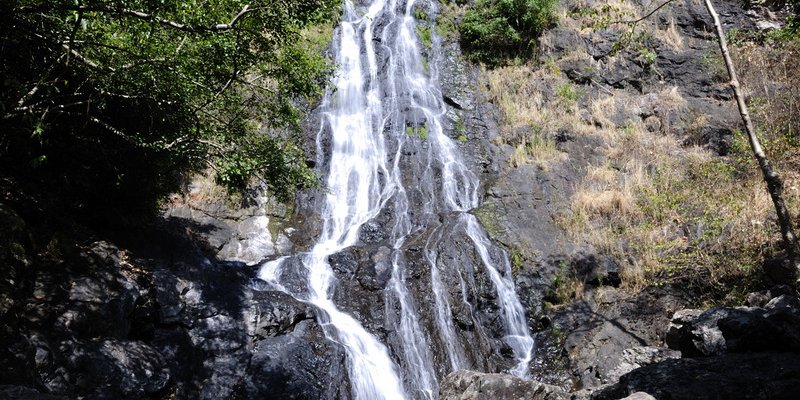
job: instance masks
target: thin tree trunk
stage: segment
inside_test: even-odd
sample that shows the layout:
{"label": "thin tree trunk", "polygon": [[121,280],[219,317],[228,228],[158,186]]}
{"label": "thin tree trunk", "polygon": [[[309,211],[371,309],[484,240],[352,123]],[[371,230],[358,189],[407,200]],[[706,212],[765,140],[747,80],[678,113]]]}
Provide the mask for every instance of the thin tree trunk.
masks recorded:
{"label": "thin tree trunk", "polygon": [[800,248],[798,248],[798,240],[793,227],[790,214],[783,198],[783,183],[779,175],[772,167],[762,149],[758,139],[746,105],[734,67],[727,46],[723,29],[718,16],[710,0],[704,0],[706,6],[714,21],[720,48],[731,80],[730,85],[732,86],[740,114],[745,125],[747,135],[752,151],[758,162],[768,189],[775,207],[785,249],[795,270],[795,279],[800,278]]}

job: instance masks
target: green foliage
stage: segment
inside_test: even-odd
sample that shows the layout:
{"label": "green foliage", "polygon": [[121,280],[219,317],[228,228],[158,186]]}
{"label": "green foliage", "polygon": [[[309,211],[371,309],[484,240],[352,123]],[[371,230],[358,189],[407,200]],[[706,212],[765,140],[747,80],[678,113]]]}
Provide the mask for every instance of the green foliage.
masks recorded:
{"label": "green foliage", "polygon": [[571,17],[581,19],[581,28],[587,28],[597,31],[610,29],[615,26],[622,27],[618,38],[614,42],[608,55],[613,56],[624,50],[631,50],[636,57],[636,61],[644,67],[652,67],[655,63],[657,56],[655,50],[658,46],[650,32],[643,29],[639,25],[642,21],[636,18],[636,14],[630,10],[613,4],[603,4],[602,6],[581,8],[569,12]]}
{"label": "green foliage", "polygon": [[417,6],[414,10],[414,18],[418,21],[427,21],[428,19],[428,15],[424,8]]}
{"label": "green foliage", "polygon": [[458,33],[457,22],[458,18],[458,14],[461,9],[458,5],[445,3],[437,15],[435,27],[438,36],[442,38],[456,38]]}
{"label": "green foliage", "polygon": [[430,49],[432,45],[432,32],[430,27],[418,25],[416,27],[416,32],[421,44],[427,49]]}
{"label": "green foliage", "polygon": [[537,37],[549,26],[555,22],[555,0],[479,0],[465,12],[463,22],[459,28],[464,48],[471,59],[482,62],[492,66],[504,64],[509,60],[521,55],[528,56],[534,51]]}
{"label": "green foliage", "polygon": [[781,29],[777,30],[776,34],[784,41],[800,39],[800,0],[785,0],[784,8],[789,11],[786,25]]}
{"label": "green foliage", "polygon": [[459,143],[464,144],[469,140],[466,134],[466,129],[464,117],[462,114],[458,114],[454,123],[454,132]]}
{"label": "green foliage", "polygon": [[410,137],[415,137],[420,139],[424,141],[427,140],[428,134],[426,125],[422,125],[417,127],[407,126],[406,129],[406,134]]}
{"label": "green foliage", "polygon": [[[733,189],[741,186],[740,171],[737,161],[713,158],[698,163],[687,170],[684,175],[675,175],[677,166],[665,166],[653,175],[653,185],[642,192],[639,202],[642,212],[641,225],[632,229],[646,233],[654,226],[677,226],[684,236],[663,238],[654,242],[646,240],[632,241],[634,251],[640,254],[648,253],[657,255],[659,267],[646,271],[653,284],[681,282],[698,287],[705,287],[712,296],[741,288],[749,290],[758,283],[756,276],[760,262],[776,250],[773,244],[761,241],[759,236],[768,235],[766,227],[763,232],[754,232],[756,237],[743,236],[733,222],[750,206],[751,199],[739,190]],[[741,281],[744,276],[749,281]]]}
{"label": "green foliage", "polygon": [[510,255],[509,256],[510,261],[511,265],[512,275],[516,276],[524,269],[525,265],[525,258],[522,253],[518,248],[512,246],[509,250]]}
{"label": "green foliage", "polygon": [[0,73],[4,79],[0,83],[0,155],[4,172],[19,182],[30,182],[30,186],[53,185],[52,190],[64,190],[65,200],[80,208],[119,202],[150,207],[157,197],[175,188],[186,173],[211,167],[218,172],[218,180],[232,190],[243,190],[254,176],[265,181],[272,192],[282,198],[290,195],[297,185],[313,184],[313,179],[292,137],[301,119],[301,106],[317,101],[332,67],[319,53],[322,34],[309,35],[307,29],[335,18],[338,1],[330,0],[287,2],[229,0],[193,1],[106,0],[66,1],[18,0],[0,5]]}
{"label": "green foliage", "polygon": [[558,100],[563,104],[568,107],[575,105],[582,94],[582,90],[577,87],[571,83],[567,82],[558,85],[555,90],[555,95]]}

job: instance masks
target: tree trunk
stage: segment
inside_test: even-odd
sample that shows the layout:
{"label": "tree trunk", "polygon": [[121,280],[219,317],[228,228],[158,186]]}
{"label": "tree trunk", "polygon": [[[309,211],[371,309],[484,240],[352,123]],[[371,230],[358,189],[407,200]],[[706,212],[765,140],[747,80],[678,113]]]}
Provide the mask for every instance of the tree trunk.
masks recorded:
{"label": "tree trunk", "polygon": [[759,165],[776,210],[785,250],[794,269],[795,279],[800,278],[800,248],[798,248],[798,240],[793,227],[790,214],[786,206],[783,196],[783,182],[779,175],[772,167],[762,149],[758,139],[745,102],[741,90],[734,66],[729,54],[723,29],[718,16],[710,0],[704,0],[707,8],[713,19],[720,47],[731,82],[738,108],[746,129],[746,133],[753,153]]}

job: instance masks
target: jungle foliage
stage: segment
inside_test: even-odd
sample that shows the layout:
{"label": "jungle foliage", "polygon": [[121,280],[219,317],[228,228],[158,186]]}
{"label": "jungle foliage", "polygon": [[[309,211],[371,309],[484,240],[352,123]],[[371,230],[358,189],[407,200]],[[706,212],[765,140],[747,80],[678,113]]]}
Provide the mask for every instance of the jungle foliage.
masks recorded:
{"label": "jungle foliage", "polygon": [[241,190],[255,177],[263,180],[270,191],[280,197],[287,197],[299,186],[316,182],[292,136],[302,120],[299,105],[311,103],[321,94],[330,71],[330,63],[303,39],[303,29],[336,18],[338,0],[281,1],[209,0],[10,0],[0,6],[0,172],[6,198],[15,186],[31,192],[47,190],[58,193],[68,211],[107,209],[110,203],[151,211],[157,198],[174,189],[187,173],[213,168],[218,181],[230,189]]}
{"label": "jungle foliage", "polygon": [[555,8],[558,3],[554,0],[478,0],[475,4],[466,10],[462,23],[459,28],[462,43],[469,57],[476,61],[482,62],[491,66],[501,65],[519,57],[529,57],[535,49],[536,41],[541,32],[556,21]]}

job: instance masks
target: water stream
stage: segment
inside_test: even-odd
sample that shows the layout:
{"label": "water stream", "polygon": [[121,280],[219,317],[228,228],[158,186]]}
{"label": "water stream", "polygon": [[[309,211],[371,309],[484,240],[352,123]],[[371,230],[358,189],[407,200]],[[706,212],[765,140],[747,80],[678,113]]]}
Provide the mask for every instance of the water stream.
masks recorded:
{"label": "water stream", "polygon": [[[317,142],[320,165],[327,166],[320,235],[310,251],[266,263],[258,276],[275,288],[313,306],[326,337],[345,348],[353,399],[437,398],[441,379],[450,371],[489,364],[475,361],[454,322],[454,302],[468,310],[474,309],[469,292],[475,269],[481,266],[491,282],[506,334],[500,339],[513,351],[513,366],[506,371],[525,378],[534,347],[522,307],[516,295],[507,255],[493,245],[470,211],[479,206],[478,179],[460,156],[459,144],[447,136],[444,128],[445,108],[439,86],[437,64],[424,58],[415,20],[416,1],[375,0],[364,6],[345,0],[343,16],[332,45],[337,69],[331,89],[320,108],[322,123]],[[391,247],[389,282],[382,292],[391,342],[365,329],[364,322],[341,310],[332,300],[337,278],[328,257],[359,244],[361,228],[388,211],[391,216],[387,242]],[[468,269],[446,264],[436,251],[447,229],[455,229],[470,238],[477,265]],[[422,260],[429,270],[426,281],[409,279],[410,266],[405,253],[408,241],[430,230],[424,245]],[[443,278],[457,270],[461,296],[453,299]],[[302,288],[283,283],[283,271],[291,268],[305,280]],[[435,3],[424,3],[420,9],[435,12]],[[433,54],[439,40],[434,36]],[[444,224],[445,219],[454,219],[454,223]]]}

